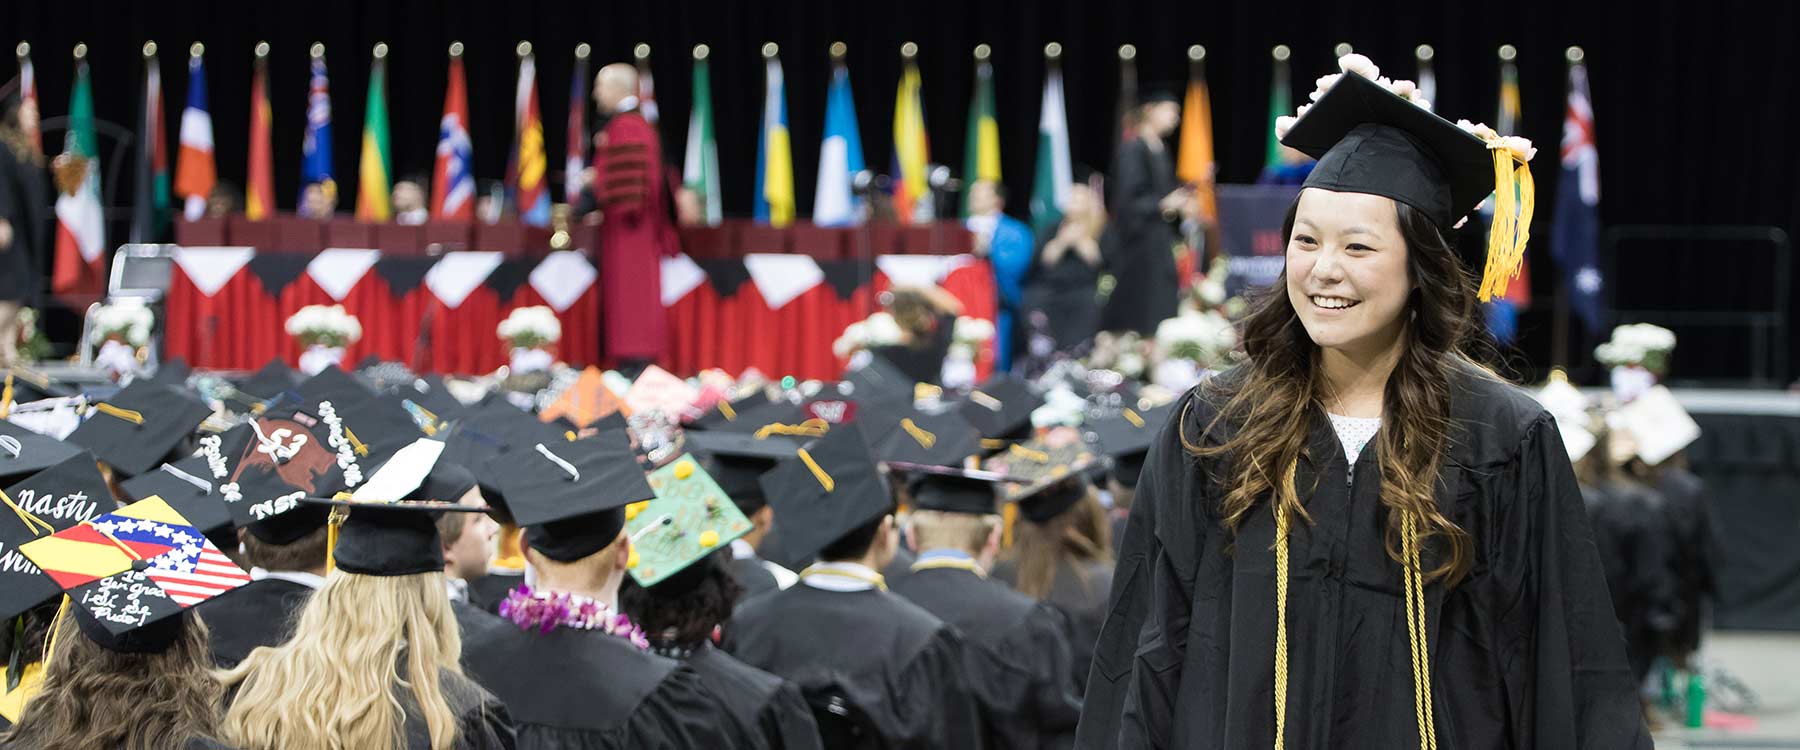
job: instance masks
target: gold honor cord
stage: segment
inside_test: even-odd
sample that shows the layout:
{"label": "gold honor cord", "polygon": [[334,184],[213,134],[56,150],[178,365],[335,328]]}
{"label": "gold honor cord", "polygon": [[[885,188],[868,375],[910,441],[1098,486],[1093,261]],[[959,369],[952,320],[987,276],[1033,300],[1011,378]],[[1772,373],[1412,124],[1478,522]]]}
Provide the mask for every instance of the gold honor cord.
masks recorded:
{"label": "gold honor cord", "polygon": [[1122,416],[1135,427],[1141,429],[1145,426],[1145,422],[1140,415],[1128,408],[1122,411]]}

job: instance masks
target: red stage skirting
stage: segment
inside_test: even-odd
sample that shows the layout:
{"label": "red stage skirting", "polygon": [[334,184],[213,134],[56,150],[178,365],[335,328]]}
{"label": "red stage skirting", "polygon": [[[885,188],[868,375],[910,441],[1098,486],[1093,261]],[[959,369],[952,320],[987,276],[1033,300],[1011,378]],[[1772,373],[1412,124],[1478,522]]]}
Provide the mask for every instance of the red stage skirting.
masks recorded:
{"label": "red stage skirting", "polygon": [[[520,258],[501,261],[457,306],[450,305],[423,280],[397,295],[387,279],[419,279],[438,258],[385,258],[350,285],[341,300],[334,299],[309,271],[292,269],[313,255],[282,253],[287,274],[240,260],[235,271],[197,262],[198,252],[188,258],[194,273],[176,263],[166,303],[164,353],[185,358],[197,368],[254,370],[274,356],[296,364],[301,350],[283,330],[285,319],[307,304],[342,304],[363,324],[364,338],[347,350],[347,364],[369,356],[406,363],[421,372],[487,373],[505,363],[507,355],[494,329],[516,307],[546,304],[546,295],[527,278],[541,260]],[[715,366],[736,375],[752,365],[772,377],[791,375],[804,379],[830,379],[842,372],[830,346],[844,328],[873,310],[873,298],[891,283],[886,273],[875,271],[870,279],[841,294],[831,281],[821,282],[773,310],[753,280],[746,280],[726,299],[704,280],[669,305],[670,348],[662,364],[682,376]],[[602,361],[600,286],[591,283],[557,313],[564,329],[558,357],[573,365],[610,364]],[[940,284],[963,301],[966,315],[992,320],[995,312],[994,282],[988,264],[969,258],[946,258]],[[210,296],[195,279],[210,273],[226,277]],[[262,278],[291,278],[277,295],[269,293]],[[851,261],[817,261],[841,273]],[[979,369],[984,376],[990,366],[985,355]]]}

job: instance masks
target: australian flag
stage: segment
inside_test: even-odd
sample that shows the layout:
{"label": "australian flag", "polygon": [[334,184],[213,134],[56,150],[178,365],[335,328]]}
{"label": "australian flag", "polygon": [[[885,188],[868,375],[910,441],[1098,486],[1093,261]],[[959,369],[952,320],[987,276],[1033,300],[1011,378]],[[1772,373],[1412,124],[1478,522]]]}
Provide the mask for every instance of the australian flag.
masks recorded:
{"label": "australian flag", "polygon": [[1570,296],[1570,309],[1582,319],[1590,333],[1599,332],[1601,322],[1604,281],[1599,266],[1598,249],[1599,217],[1598,212],[1599,190],[1598,164],[1588,80],[1584,64],[1570,66],[1569,92],[1560,151],[1561,179],[1558,186],[1551,247],[1553,255],[1560,267]]}

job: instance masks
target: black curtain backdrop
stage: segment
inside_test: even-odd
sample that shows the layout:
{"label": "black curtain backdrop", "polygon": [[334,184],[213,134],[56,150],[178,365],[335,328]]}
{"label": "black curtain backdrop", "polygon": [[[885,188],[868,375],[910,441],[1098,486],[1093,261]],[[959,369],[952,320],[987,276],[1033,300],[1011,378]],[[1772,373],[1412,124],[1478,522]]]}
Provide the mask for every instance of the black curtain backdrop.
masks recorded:
{"label": "black curtain backdrop", "polygon": [[[258,40],[269,40],[278,206],[290,209],[296,198],[310,44],[325,43],[331,79],[334,161],[345,211],[352,207],[371,48],[378,41],[391,46],[389,102],[396,174],[429,173],[442,106],[448,43],[465,42],[477,175],[501,178],[510,142],[517,41],[530,39],[538,52],[539,93],[553,178],[560,184],[573,47],[592,43],[595,65],[629,59],[635,43],[650,43],[666,158],[679,163],[689,110],[692,45],[710,44],[717,131],[728,215],[749,213],[762,89],[759,47],[768,40],[781,44],[800,214],[810,214],[832,41],[845,41],[868,164],[884,170],[891,158],[893,102],[902,41],[918,42],[932,159],[960,171],[975,43],[992,44],[1005,180],[1021,212],[1031,184],[1045,42],[1062,42],[1073,159],[1104,170],[1110,156],[1119,44],[1136,44],[1140,82],[1184,86],[1188,44],[1206,44],[1221,182],[1251,182],[1263,161],[1273,44],[1292,46],[1294,103],[1303,102],[1314,78],[1333,70],[1333,44],[1347,40],[1395,77],[1414,77],[1413,46],[1428,42],[1437,48],[1438,112],[1493,123],[1499,86],[1495,50],[1503,42],[1518,46],[1525,134],[1544,150],[1534,165],[1540,191],[1532,252],[1535,296],[1519,355],[1540,368],[1550,362],[1549,307],[1555,276],[1549,245],[1566,79],[1563,49],[1577,43],[1588,51],[1603,179],[1602,210],[1605,224],[1765,224],[1800,230],[1800,146],[1790,118],[1800,104],[1794,36],[1800,12],[1792,3],[1651,1],[1623,4],[1532,0],[1503,4],[1375,2],[1350,3],[1045,0],[911,0],[899,3],[789,2],[328,0],[266,2],[18,3],[0,9],[0,25],[32,44],[44,115],[67,114],[74,43],[87,42],[100,118],[130,127],[142,92],[142,42],[161,44],[168,132],[173,140],[186,91],[186,48],[204,41],[220,178],[243,185],[252,51]],[[1766,264],[1723,263],[1661,276],[1674,294],[1703,285],[1727,292],[1768,287]],[[1741,370],[1741,340],[1684,331],[1675,375]],[[105,175],[113,203],[129,201],[129,175]],[[1676,267],[1667,257],[1631,259],[1642,268]]]}

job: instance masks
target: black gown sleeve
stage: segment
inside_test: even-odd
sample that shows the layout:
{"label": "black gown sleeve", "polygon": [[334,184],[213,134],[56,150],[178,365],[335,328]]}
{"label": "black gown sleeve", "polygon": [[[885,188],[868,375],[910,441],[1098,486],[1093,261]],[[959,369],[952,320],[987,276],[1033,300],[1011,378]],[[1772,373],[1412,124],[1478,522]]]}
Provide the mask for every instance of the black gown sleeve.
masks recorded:
{"label": "black gown sleeve", "polygon": [[459,718],[457,747],[463,750],[515,750],[517,743],[516,731],[511,717],[505,705],[495,697],[483,691],[483,700],[470,710],[464,711]]}
{"label": "black gown sleeve", "polygon": [[890,677],[895,687],[892,704],[880,706],[861,705],[890,743],[890,750],[935,750],[941,748],[978,748],[982,746],[981,713],[966,676],[962,651],[966,647],[960,635],[948,626],[943,626],[909,663],[903,666],[900,673]]}
{"label": "black gown sleeve", "polygon": [[1514,726],[1516,747],[1615,748],[1652,748],[1652,744],[1624,653],[1624,645],[1577,481],[1552,417],[1541,415],[1527,430],[1518,455],[1491,484],[1497,524],[1486,548],[1494,578],[1517,586],[1512,603],[1498,617],[1495,640]]}
{"label": "black gown sleeve", "polygon": [[798,687],[793,684],[784,681],[760,712],[759,722],[763,737],[767,739],[771,750],[823,750],[818,727],[811,711]]}
{"label": "black gown sleeve", "polygon": [[1192,596],[1191,568],[1177,560],[1191,560],[1211,530],[1186,509],[1201,509],[1209,502],[1187,459],[1181,436],[1184,424],[1205,424],[1194,417],[1202,402],[1189,393],[1149,450],[1123,541],[1111,592],[1109,611],[1097,641],[1075,746],[1089,750],[1165,747],[1173,721],[1174,702],[1181,682]]}

